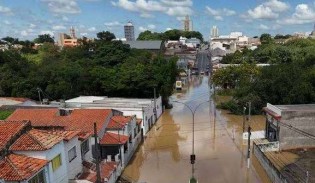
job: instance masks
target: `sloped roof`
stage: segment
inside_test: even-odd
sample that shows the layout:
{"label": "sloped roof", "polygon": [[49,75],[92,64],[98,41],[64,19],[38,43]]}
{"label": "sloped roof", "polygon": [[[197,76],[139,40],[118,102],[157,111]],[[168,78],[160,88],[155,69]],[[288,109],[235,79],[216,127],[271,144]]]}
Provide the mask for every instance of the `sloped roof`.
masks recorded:
{"label": "sloped roof", "polygon": [[110,145],[125,144],[129,139],[129,137],[124,135],[108,132],[106,132],[103,137],[100,141],[100,145]]}
{"label": "sloped roof", "polygon": [[109,124],[108,124],[107,128],[112,129],[122,128],[132,120],[132,116],[113,116],[110,120]]}
{"label": "sloped roof", "polygon": [[63,116],[59,116],[59,109],[55,108],[48,109],[18,109],[6,119],[11,120],[18,120],[16,119],[25,120],[30,120],[33,127],[34,126],[60,126],[64,127],[69,130],[79,130],[83,132],[93,133],[94,127],[94,123],[98,124],[97,125],[97,131],[99,132],[102,128],[104,126],[105,120],[113,111],[110,109],[75,109],[71,111],[69,115]]}
{"label": "sloped roof", "polygon": [[24,134],[19,138],[11,145],[10,150],[15,151],[42,151],[50,149],[64,139],[63,138],[63,137],[56,135],[48,133],[42,130],[33,129]]}
{"label": "sloped roof", "polygon": [[6,119],[9,120],[30,120],[32,125],[35,126],[56,126],[61,124],[57,123],[56,123],[54,119],[58,114],[59,109],[57,108],[53,108],[45,109],[47,108],[43,108],[39,109],[17,109]]}
{"label": "sloped roof", "polygon": [[161,49],[162,41],[163,40],[157,40],[155,41],[127,41],[122,43],[127,44],[131,45],[130,46],[130,48],[140,49],[151,50],[159,50]]}
{"label": "sloped roof", "polygon": [[4,121],[0,120],[0,151],[6,147],[11,140],[12,139],[23,130],[26,126],[30,125],[30,122],[26,121]]}
{"label": "sloped roof", "polygon": [[21,181],[29,179],[31,177],[44,167],[48,162],[47,160],[39,159],[26,156],[23,155],[11,154],[0,160],[0,179],[4,179],[6,181]]}
{"label": "sloped roof", "polygon": [[[97,178],[96,171],[96,166],[95,164],[90,162],[84,161],[83,164],[83,166],[90,170],[90,171],[85,172],[80,175],[79,179],[83,180],[81,179],[87,180],[92,182],[96,182]],[[101,174],[101,179],[107,178],[108,179],[109,179],[112,173],[116,168],[118,164],[117,162],[103,162],[100,164]]]}

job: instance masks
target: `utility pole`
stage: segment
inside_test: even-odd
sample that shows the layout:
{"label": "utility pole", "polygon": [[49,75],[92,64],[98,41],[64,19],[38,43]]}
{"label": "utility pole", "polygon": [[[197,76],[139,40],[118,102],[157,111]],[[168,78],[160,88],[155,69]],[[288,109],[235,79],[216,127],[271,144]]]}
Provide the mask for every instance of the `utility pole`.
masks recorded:
{"label": "utility pole", "polygon": [[244,107],[243,110],[243,134],[245,130],[245,125],[246,115],[245,117],[246,113],[245,115],[246,111],[246,107]]}
{"label": "utility pole", "polygon": [[100,167],[99,156],[98,144],[97,137],[97,132],[96,123],[94,123],[94,131],[95,147],[94,145],[95,154],[96,164],[95,162],[96,166],[96,170],[97,178],[96,183],[101,183]]}
{"label": "utility pole", "polygon": [[248,121],[248,146],[247,157],[247,161],[248,165],[247,168],[249,168],[250,164],[250,141],[251,131],[250,122],[251,108],[251,102],[249,102],[249,106]]}
{"label": "utility pole", "polygon": [[155,122],[157,121],[157,116],[156,103],[156,88],[154,88],[154,107],[153,111],[154,109]]}
{"label": "utility pole", "polygon": [[247,159],[247,164],[248,162],[247,166],[248,164],[247,168],[249,168],[250,164],[250,140],[251,132],[251,128],[252,127],[248,126],[248,144]]}

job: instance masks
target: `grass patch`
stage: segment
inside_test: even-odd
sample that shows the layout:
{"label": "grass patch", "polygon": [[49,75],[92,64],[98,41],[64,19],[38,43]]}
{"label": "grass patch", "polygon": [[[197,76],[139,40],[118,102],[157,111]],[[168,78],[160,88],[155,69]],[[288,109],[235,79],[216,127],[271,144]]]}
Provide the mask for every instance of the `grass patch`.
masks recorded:
{"label": "grass patch", "polygon": [[0,120],[4,120],[14,112],[13,110],[0,110]]}

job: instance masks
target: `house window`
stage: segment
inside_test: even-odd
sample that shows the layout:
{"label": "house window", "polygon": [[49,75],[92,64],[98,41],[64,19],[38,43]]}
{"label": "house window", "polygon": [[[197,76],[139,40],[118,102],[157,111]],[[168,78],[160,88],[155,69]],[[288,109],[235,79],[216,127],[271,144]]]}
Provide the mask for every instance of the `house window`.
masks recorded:
{"label": "house window", "polygon": [[44,170],[43,170],[40,172],[28,181],[28,183],[46,183],[44,172]]}
{"label": "house window", "polygon": [[86,141],[84,141],[81,145],[81,150],[82,154],[84,154],[88,152],[89,150],[89,143],[87,139]]}
{"label": "house window", "polygon": [[69,162],[70,162],[76,158],[77,157],[76,150],[76,146],[75,146],[68,151],[68,156]]}
{"label": "house window", "polygon": [[129,143],[132,143],[132,135],[130,135],[129,138]]}
{"label": "house window", "polygon": [[51,162],[52,162],[52,167],[53,171],[57,170],[62,164],[61,158],[61,154],[58,155],[54,158],[53,158]]}

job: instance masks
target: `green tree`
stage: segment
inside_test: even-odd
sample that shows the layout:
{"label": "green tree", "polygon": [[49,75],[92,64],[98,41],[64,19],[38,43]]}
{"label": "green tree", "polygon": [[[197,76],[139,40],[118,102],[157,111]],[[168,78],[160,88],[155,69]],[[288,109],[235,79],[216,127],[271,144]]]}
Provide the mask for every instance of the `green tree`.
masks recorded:
{"label": "green tree", "polygon": [[266,33],[265,33],[260,36],[260,40],[262,44],[268,44],[273,43],[273,40],[270,34]]}
{"label": "green tree", "polygon": [[101,31],[103,32],[98,32],[97,34],[97,38],[103,41],[111,41],[117,37],[112,33],[108,31]]}
{"label": "green tree", "polygon": [[34,42],[37,43],[54,43],[54,39],[53,36],[52,38],[50,34],[41,34],[43,35],[38,35],[38,37],[34,39]]}

